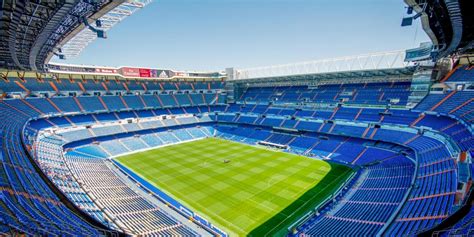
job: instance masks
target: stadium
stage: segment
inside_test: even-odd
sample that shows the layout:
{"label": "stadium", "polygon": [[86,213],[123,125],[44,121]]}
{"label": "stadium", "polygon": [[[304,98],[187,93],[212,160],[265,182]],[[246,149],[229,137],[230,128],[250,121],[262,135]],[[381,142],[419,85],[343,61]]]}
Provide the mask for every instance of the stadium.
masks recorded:
{"label": "stadium", "polygon": [[474,2],[469,0],[405,0],[406,16],[399,19],[404,27],[418,20],[431,41],[416,48],[265,67],[243,68],[228,67],[218,71],[193,71],[143,67],[136,65],[122,67],[82,65],[52,62],[51,58],[67,59],[76,56],[95,39],[107,38],[108,30],[150,4],[151,0],[6,1],[1,2],[0,41],[0,163],[0,236],[13,236],[474,236],[473,178],[474,174]]}

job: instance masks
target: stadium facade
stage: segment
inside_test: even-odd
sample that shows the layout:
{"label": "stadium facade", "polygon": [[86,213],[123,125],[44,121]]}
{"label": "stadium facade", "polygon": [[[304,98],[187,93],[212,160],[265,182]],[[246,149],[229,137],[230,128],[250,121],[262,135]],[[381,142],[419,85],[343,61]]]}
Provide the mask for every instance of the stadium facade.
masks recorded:
{"label": "stadium facade", "polygon": [[[105,38],[108,29],[146,5],[151,1],[77,1],[3,1],[1,17],[0,71],[1,163],[0,233],[5,235],[164,236],[406,236],[423,235],[468,236],[473,234],[474,212],[472,206],[472,188],[474,144],[474,67],[472,54],[474,38],[473,2],[466,0],[405,0],[411,15],[404,22],[420,18],[424,29],[432,41],[414,49],[248,69],[229,68],[219,72],[198,72],[128,66],[117,67],[75,65],[48,63],[53,55],[65,58],[77,56],[95,38]],[[184,164],[170,160],[167,164],[174,174],[166,173],[155,181],[147,177],[141,162],[123,162],[126,157],[159,148],[168,147],[169,154],[181,144],[180,149],[203,139],[223,142],[211,143],[229,151],[220,163],[203,163],[201,167],[177,167]],[[253,180],[257,174],[270,174],[274,163],[266,158],[279,152],[293,153],[303,160],[317,160],[324,174],[335,174],[324,168],[331,166],[340,173],[332,178],[338,182],[328,182],[320,172],[321,180],[316,187],[314,180],[295,178],[305,166],[280,167],[282,180]],[[221,192],[227,191],[226,201],[201,204],[196,199],[206,201],[206,192],[193,192],[186,181],[198,185],[198,180],[212,180],[226,171],[231,182],[252,186],[244,188],[228,187],[233,183],[203,183]],[[242,149],[254,155],[256,146],[276,153],[261,153],[262,165],[243,169],[240,176],[228,167],[243,165],[232,159],[234,151],[228,141],[238,142]],[[238,201],[255,198],[254,208],[232,207]],[[254,223],[260,209],[268,210],[271,216]],[[173,188],[155,184],[166,177],[173,181]],[[175,174],[182,171],[191,180],[179,182]],[[283,182],[291,176],[298,190]],[[199,168],[213,174],[216,165],[215,176],[199,173]],[[263,189],[271,194],[261,197]],[[229,213],[219,215],[220,211],[229,209]]]}

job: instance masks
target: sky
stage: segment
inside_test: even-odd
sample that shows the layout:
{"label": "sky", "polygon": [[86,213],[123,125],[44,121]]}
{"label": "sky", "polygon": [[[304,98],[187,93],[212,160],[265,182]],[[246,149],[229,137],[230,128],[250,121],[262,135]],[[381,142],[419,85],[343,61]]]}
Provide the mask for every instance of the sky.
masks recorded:
{"label": "sky", "polygon": [[419,20],[415,21],[413,26],[407,27],[399,26],[406,11],[404,0],[180,0],[156,0],[127,18],[107,32],[108,39],[97,39],[84,50],[79,57],[63,60],[55,58],[51,62],[75,64],[111,66],[131,66],[181,70],[219,71],[229,67],[240,69],[357,55],[371,53],[412,48],[429,40],[422,28]]}

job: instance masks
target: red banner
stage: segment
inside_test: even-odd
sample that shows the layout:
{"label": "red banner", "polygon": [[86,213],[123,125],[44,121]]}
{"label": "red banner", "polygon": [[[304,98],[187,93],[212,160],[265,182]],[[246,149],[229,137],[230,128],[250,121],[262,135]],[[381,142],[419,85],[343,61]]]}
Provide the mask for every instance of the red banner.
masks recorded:
{"label": "red banner", "polygon": [[139,69],[139,76],[145,78],[150,78],[151,76],[151,70],[149,69]]}

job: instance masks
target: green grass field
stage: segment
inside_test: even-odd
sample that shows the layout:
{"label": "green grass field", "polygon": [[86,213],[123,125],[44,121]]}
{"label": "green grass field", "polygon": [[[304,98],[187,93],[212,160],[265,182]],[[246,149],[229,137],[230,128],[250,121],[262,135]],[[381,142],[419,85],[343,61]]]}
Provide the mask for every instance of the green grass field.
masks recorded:
{"label": "green grass field", "polygon": [[[217,226],[233,236],[279,236],[286,233],[286,228],[307,212],[316,206],[338,188],[353,171],[348,167],[286,153],[215,138],[206,139],[169,146],[117,158],[117,161],[124,165]],[[231,162],[224,163],[225,159]]]}

